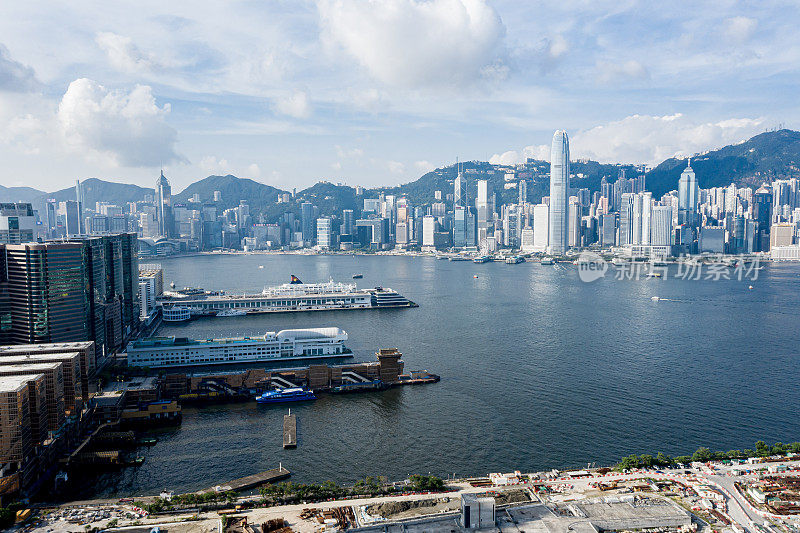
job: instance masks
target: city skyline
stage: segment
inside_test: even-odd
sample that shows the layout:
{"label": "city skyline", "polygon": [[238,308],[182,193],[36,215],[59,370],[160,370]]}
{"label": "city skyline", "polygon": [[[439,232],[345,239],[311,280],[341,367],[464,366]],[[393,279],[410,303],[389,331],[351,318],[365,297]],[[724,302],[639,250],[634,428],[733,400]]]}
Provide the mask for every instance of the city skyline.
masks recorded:
{"label": "city skyline", "polygon": [[[509,2],[394,0],[373,5],[369,10],[352,2],[321,0],[287,7],[237,4],[221,11],[211,6],[150,5],[144,10],[120,3],[99,13],[79,4],[57,10],[44,3],[10,4],[0,8],[0,126],[0,154],[7,166],[6,186],[30,185],[47,190],[59,183],[92,177],[150,185],[153,172],[163,166],[179,190],[199,176],[230,173],[285,188],[302,188],[322,179],[366,186],[407,182],[429,169],[460,158],[511,163],[548,153],[547,142],[553,123],[571,132],[574,155],[608,161],[652,163],[678,153],[685,155],[733,143],[780,124],[798,127],[792,93],[798,66],[792,15],[776,1],[747,6],[641,9],[640,3],[582,6],[547,2],[538,9]],[[408,39],[407,29],[446,28],[449,39]],[[55,34],[64,45],[47,53],[30,43]]]}

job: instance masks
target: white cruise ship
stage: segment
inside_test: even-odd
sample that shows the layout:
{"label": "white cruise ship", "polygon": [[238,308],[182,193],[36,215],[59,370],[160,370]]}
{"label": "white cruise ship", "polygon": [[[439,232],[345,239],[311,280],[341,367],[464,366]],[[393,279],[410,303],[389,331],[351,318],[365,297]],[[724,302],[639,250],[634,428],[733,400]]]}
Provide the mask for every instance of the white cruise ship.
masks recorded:
{"label": "white cruise ship", "polygon": [[295,276],[291,276],[291,282],[275,287],[266,288],[259,294],[227,294],[200,292],[193,290],[185,294],[175,291],[171,292],[159,302],[165,310],[175,305],[190,309],[193,316],[213,315],[226,310],[240,311],[244,314],[275,312],[339,310],[393,307],[416,307],[416,304],[389,288],[377,287],[370,289],[359,289],[355,283],[342,283],[331,280],[325,283],[304,283]]}
{"label": "white cruise ship", "polygon": [[208,339],[203,340],[180,337],[154,337],[133,341],[127,345],[128,366],[159,368],[164,367],[231,364],[334,357],[351,357],[350,352],[343,343],[349,338],[345,331],[337,327],[325,328],[291,329],[268,333],[260,337],[251,337]]}

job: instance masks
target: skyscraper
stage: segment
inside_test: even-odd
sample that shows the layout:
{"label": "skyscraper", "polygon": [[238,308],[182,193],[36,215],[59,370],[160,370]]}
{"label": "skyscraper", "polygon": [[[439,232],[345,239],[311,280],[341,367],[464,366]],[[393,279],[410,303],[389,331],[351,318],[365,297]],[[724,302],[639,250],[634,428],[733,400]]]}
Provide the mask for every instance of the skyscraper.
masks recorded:
{"label": "skyscraper", "polygon": [[690,158],[687,162],[687,166],[682,173],[679,182],[679,223],[691,226],[695,226],[697,222],[696,219],[699,192],[695,174],[691,166]]}
{"label": "skyscraper", "polygon": [[164,175],[162,170],[160,176],[156,182],[155,191],[156,217],[159,235],[168,238],[172,237],[174,224],[172,215],[171,204],[171,187],[168,180]]}
{"label": "skyscraper", "polygon": [[462,173],[459,168],[456,179],[454,181],[454,206],[464,206],[466,202],[465,201],[466,183]]}
{"label": "skyscraper", "polygon": [[303,241],[307,242],[311,242],[315,234],[314,221],[315,223],[314,210],[314,205],[309,202],[303,202],[301,205],[301,228]]}
{"label": "skyscraper", "polygon": [[520,180],[518,183],[518,205],[524,205],[527,201],[527,182],[524,180]]}
{"label": "skyscraper", "polygon": [[551,149],[550,192],[549,223],[549,253],[559,255],[564,254],[568,248],[568,204],[570,167],[569,162],[569,140],[566,131],[559,130],[554,133]]}
{"label": "skyscraper", "polygon": [[89,288],[83,250],[81,243],[62,243],[9,245],[5,246],[8,283],[8,291],[12,323],[10,334],[11,343],[32,343],[82,341],[89,339]]}
{"label": "skyscraper", "polygon": [[78,223],[79,233],[82,234],[88,233],[88,229],[85,227],[85,223],[83,219],[84,200],[83,191],[82,185],[80,181],[76,179],[76,197],[78,217]]}

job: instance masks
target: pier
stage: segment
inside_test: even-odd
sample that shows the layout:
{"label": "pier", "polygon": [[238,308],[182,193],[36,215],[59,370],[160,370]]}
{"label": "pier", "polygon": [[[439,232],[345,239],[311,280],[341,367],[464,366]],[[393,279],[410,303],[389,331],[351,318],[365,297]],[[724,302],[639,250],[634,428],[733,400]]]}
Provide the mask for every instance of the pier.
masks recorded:
{"label": "pier", "polygon": [[284,415],[283,426],[283,448],[297,448],[297,434],[296,415],[292,414],[290,410],[288,415]]}
{"label": "pier", "polygon": [[223,492],[232,491],[239,492],[254,488],[262,485],[288,478],[292,473],[280,465],[279,468],[266,471],[230,481],[221,485],[207,489],[200,492]]}

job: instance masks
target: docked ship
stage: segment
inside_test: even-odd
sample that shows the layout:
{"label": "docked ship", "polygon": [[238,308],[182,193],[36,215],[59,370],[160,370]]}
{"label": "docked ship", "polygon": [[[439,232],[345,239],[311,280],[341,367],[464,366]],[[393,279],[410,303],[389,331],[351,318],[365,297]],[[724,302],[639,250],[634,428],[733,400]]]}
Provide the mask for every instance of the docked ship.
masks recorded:
{"label": "docked ship", "polygon": [[[158,301],[164,310],[180,307],[184,310],[188,309],[191,316],[215,315],[220,316],[235,316],[219,314],[227,310],[236,310],[248,314],[278,312],[338,310],[363,309],[393,307],[417,307],[417,304],[409,300],[390,288],[378,287],[370,289],[359,289],[355,283],[342,283],[331,280],[326,283],[304,283],[294,275],[291,281],[280,286],[264,288],[260,294],[227,294],[220,292],[198,292],[194,290],[189,294],[184,294],[180,291],[171,291]],[[189,318],[185,312],[175,313],[173,321],[179,317]]]}
{"label": "docked ship", "polygon": [[492,261],[492,258],[489,256],[483,255],[485,256],[480,256],[473,259],[474,264],[475,263],[486,263]]}
{"label": "docked ship", "polygon": [[518,264],[524,262],[525,260],[523,257],[519,256],[510,256],[505,259],[505,263],[508,264]]}
{"label": "docked ship", "polygon": [[264,336],[214,339],[191,339],[184,337],[153,337],[136,340],[129,343],[126,350],[129,366],[155,368],[193,366],[202,366],[327,358],[340,358],[353,357],[350,351],[344,344],[348,337],[347,332],[337,327],[324,328],[292,329],[266,333]]}
{"label": "docked ship", "polygon": [[279,389],[266,392],[261,395],[256,397],[256,402],[262,404],[291,402],[308,401],[316,400],[317,399],[313,391],[297,387],[299,388],[295,388]]}

